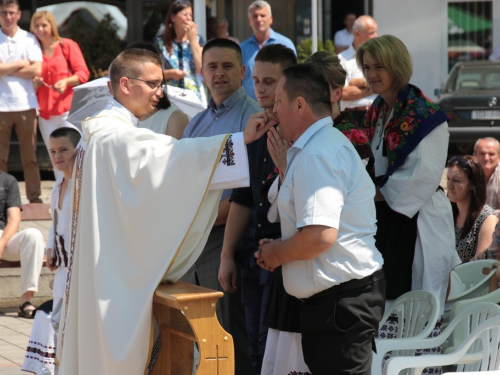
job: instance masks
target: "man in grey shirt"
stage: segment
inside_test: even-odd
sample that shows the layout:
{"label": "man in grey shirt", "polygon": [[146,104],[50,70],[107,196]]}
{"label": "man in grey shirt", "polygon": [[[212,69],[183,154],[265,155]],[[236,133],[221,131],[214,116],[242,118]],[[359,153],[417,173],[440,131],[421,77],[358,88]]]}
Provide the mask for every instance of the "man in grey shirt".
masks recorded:
{"label": "man in grey shirt", "polygon": [[[251,114],[255,113],[261,110],[257,103],[247,95],[241,83],[245,73],[245,67],[242,62],[242,56],[240,46],[229,39],[213,39],[204,46],[202,54],[202,76],[212,95],[207,109],[197,115],[190,121],[183,134],[183,138],[204,137],[221,134],[238,132],[244,129]],[[230,203],[229,198],[231,191],[226,189],[222,195],[216,220],[206,245],[200,257],[181,280],[215,290],[224,291],[218,280],[218,273],[226,220],[229,212]],[[248,351],[248,341],[243,307],[239,288],[237,293],[226,293],[217,306],[217,314],[223,328],[233,336],[235,348],[235,374],[255,374],[250,359]]]}

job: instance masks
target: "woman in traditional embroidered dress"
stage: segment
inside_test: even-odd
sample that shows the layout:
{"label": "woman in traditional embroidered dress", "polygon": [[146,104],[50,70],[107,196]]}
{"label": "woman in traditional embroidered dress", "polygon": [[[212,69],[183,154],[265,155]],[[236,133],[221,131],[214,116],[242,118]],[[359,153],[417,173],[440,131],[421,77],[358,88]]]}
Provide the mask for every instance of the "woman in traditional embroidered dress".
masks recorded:
{"label": "woman in traditional embroidered dress", "polygon": [[[384,269],[387,281],[386,295],[388,303],[410,290],[426,290],[436,294],[441,304],[441,316],[443,312],[449,273],[460,261],[455,250],[453,220],[451,206],[445,194],[439,186],[446,160],[448,144],[447,116],[440,108],[423,95],[422,91],[409,83],[412,73],[412,60],[406,47],[397,37],[386,35],[365,42],[358,50],[356,58],[371,91],[379,95],[367,112],[363,126],[365,132],[370,140],[375,159],[377,225],[376,246],[384,257]],[[397,318],[391,317],[378,334],[388,338],[394,333],[388,326],[397,324]],[[440,334],[441,318],[432,334]]]}
{"label": "woman in traditional embroidered dress", "polygon": [[455,225],[455,232],[456,250],[463,263],[472,260],[485,258],[487,248],[492,244],[492,236],[498,219],[498,215],[494,209],[486,204],[486,184],[485,175],[482,166],[474,156],[465,156],[463,157],[453,157],[448,161],[447,182],[447,187],[448,197],[452,204],[453,213]]}
{"label": "woman in traditional embroidered dress", "polygon": [[[38,11],[32,16],[30,30],[37,38],[41,46],[43,55],[42,76],[33,79],[39,105],[39,113],[38,122],[41,134],[48,151],[49,148],[49,136],[55,129],[63,127],[77,128],[67,121],[68,114],[73,96],[73,91],[72,87],[87,82],[90,74],[78,44],[70,39],[61,38],[53,15],[48,11]],[[62,173],[54,168],[56,179],[62,178]]]}
{"label": "woman in traditional embroidered dress", "polygon": [[203,39],[197,34],[197,26],[193,21],[193,9],[190,1],[181,1],[177,0],[170,7],[167,13],[165,21],[165,29],[163,35],[157,37],[154,41],[160,52],[164,66],[163,67],[164,77],[168,84],[174,86],[192,90],[195,91],[198,97],[202,102],[206,102],[205,93],[201,79],[202,53],[202,48],[205,43]]}

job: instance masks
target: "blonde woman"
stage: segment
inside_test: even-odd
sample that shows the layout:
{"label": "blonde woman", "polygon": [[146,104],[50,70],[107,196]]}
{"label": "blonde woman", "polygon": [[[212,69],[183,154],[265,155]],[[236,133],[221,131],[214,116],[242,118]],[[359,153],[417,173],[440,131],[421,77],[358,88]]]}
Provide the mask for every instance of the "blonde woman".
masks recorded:
{"label": "blonde woman", "polygon": [[[70,123],[66,121],[71,104],[73,93],[72,87],[87,82],[89,77],[89,71],[79,46],[73,41],[59,36],[58,29],[53,14],[47,11],[38,11],[32,16],[30,30],[36,36],[40,44],[43,56],[42,76],[33,78],[39,105],[39,127],[47,149],[50,135],[55,129],[62,127],[75,127]],[[56,177],[62,177],[61,173],[54,169]]]}
{"label": "blonde woman", "polygon": [[[411,290],[426,290],[435,293],[441,304],[441,316],[443,313],[449,273],[460,261],[455,250],[453,219],[451,205],[443,191],[439,186],[446,160],[448,144],[447,116],[440,108],[426,97],[418,87],[409,84],[412,74],[412,59],[405,45],[397,37],[385,35],[368,41],[358,48],[356,58],[371,91],[378,95],[366,115],[363,127],[370,141],[375,160],[377,225],[376,244],[384,259],[384,269],[387,281],[386,297],[388,302]],[[389,337],[395,332],[391,326],[397,326],[397,320],[390,318],[381,330]],[[441,319],[436,325],[433,335],[439,334],[442,323]]]}

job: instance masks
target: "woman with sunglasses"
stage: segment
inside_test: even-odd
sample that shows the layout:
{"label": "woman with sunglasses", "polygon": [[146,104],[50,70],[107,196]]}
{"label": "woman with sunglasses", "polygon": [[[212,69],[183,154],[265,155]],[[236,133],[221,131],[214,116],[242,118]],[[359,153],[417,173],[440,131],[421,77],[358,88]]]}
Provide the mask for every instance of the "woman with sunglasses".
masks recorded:
{"label": "woman with sunglasses", "polygon": [[[32,16],[30,30],[36,37],[40,43],[43,55],[42,76],[33,78],[39,106],[39,114],[38,121],[41,134],[47,149],[49,148],[49,136],[56,129],[62,127],[76,128],[72,124],[66,121],[73,96],[73,87],[88,81],[90,73],[78,44],[70,39],[63,38],[59,36],[57,25],[53,14],[48,11],[38,11]],[[62,173],[53,168],[56,179],[62,178]]]}
{"label": "woman with sunglasses", "polygon": [[472,260],[485,258],[487,249],[492,242],[492,236],[498,219],[498,215],[495,210],[486,204],[486,184],[485,175],[482,166],[474,156],[465,156],[463,157],[453,157],[448,161],[447,182],[448,197],[452,205],[455,228],[455,233],[456,249],[462,262],[467,262]]}

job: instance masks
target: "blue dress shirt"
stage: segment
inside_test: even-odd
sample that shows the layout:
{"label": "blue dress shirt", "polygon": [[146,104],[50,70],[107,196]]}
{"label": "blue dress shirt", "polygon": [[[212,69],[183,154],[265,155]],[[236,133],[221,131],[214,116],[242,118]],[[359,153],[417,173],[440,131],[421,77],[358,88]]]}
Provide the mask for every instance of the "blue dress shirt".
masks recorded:
{"label": "blue dress shirt", "polygon": [[[252,78],[255,62],[255,58],[260,49],[259,44],[253,35],[241,43],[240,47],[242,51],[243,63],[246,68],[245,75],[243,81],[243,86],[247,94],[255,100],[256,98],[254,90],[254,83]],[[276,44],[282,44],[291,49],[296,53],[296,48],[292,41],[288,38],[278,33],[271,29],[269,38],[265,41],[263,45]]]}

